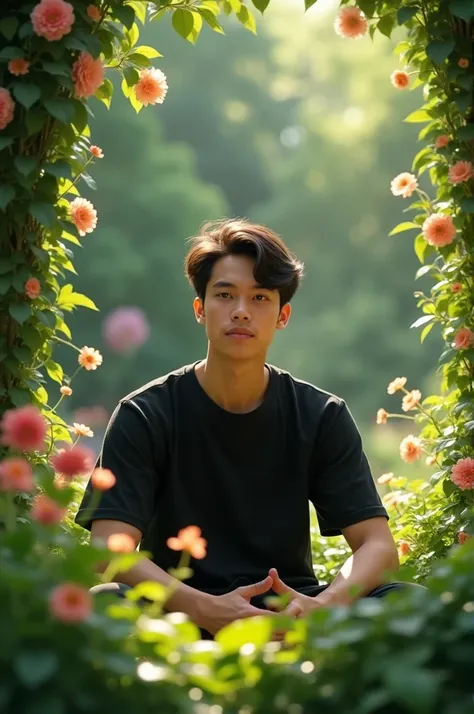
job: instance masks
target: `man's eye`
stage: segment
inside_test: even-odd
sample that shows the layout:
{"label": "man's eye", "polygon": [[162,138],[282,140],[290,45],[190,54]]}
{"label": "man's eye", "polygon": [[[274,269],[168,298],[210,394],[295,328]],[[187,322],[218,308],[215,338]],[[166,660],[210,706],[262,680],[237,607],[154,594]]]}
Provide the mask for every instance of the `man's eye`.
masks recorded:
{"label": "man's eye", "polygon": [[231,297],[230,293],[226,292],[222,292],[217,294],[217,297],[221,297],[225,299],[228,299],[226,298]]}
{"label": "man's eye", "polygon": [[255,295],[255,299],[258,301],[264,301],[268,299],[266,295],[258,294],[259,295]]}

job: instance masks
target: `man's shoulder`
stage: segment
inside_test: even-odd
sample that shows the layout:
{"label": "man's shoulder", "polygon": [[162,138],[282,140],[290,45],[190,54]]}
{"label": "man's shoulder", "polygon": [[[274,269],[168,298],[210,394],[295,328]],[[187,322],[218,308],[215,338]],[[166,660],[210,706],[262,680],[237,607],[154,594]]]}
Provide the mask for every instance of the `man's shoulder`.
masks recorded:
{"label": "man's shoulder", "polygon": [[184,379],[189,372],[193,369],[194,364],[187,364],[173,370],[146,383],[123,397],[119,400],[119,404],[128,403],[142,404],[153,403],[162,399],[166,399],[177,384]]}
{"label": "man's shoulder", "polygon": [[289,396],[294,395],[298,402],[313,408],[325,409],[330,405],[337,410],[345,404],[343,398],[308,381],[296,377],[288,371],[274,365],[269,365],[275,377],[279,382],[282,388],[282,391]]}

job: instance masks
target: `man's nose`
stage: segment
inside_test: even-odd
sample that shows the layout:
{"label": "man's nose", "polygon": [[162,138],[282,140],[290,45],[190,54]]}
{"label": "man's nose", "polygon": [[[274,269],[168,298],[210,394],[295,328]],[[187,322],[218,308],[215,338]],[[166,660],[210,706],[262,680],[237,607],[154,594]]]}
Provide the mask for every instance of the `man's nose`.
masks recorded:
{"label": "man's nose", "polygon": [[248,310],[245,304],[240,304],[233,309],[232,318],[233,321],[250,321],[250,315]]}

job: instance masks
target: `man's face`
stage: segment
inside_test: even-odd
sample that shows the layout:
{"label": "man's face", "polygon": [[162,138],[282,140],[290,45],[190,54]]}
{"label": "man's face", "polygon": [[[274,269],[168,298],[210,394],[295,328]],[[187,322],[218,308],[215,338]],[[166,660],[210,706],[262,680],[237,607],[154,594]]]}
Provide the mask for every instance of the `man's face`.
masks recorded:
{"label": "man's face", "polygon": [[272,341],[275,330],[285,327],[289,319],[291,310],[288,304],[280,308],[280,297],[278,291],[266,289],[257,285],[253,273],[254,261],[249,256],[231,255],[220,259],[215,263],[207,287],[204,303],[197,297],[194,302],[194,310],[199,323],[205,325],[209,342],[214,349],[230,357],[247,359],[261,355],[265,355]]}

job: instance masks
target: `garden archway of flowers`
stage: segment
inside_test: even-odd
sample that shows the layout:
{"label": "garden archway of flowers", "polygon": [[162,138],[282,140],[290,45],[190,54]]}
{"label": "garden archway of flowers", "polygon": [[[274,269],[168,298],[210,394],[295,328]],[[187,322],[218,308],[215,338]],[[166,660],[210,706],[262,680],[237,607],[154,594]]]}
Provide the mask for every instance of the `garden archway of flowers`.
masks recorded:
{"label": "garden archway of flowers", "polygon": [[[0,498],[7,500],[7,528],[15,529],[14,496],[31,494],[38,484],[44,493],[35,501],[34,517],[49,524],[64,515],[64,502],[54,484],[57,471],[68,479],[86,470],[90,453],[76,442],[88,432],[65,424],[57,414],[58,405],[72,393],[72,382],[79,369],[96,370],[103,360],[95,348],[75,346],[64,315],[79,307],[97,309],[91,299],[76,292],[65,275],[73,273],[72,248],[95,230],[99,218],[91,202],[80,196],[80,182],[95,186],[89,171],[96,160],[106,160],[100,148],[92,144],[88,124],[91,98],[110,106],[114,87],[106,73],[113,69],[121,74],[121,89],[136,111],[164,102],[168,91],[166,76],[156,64],[161,56],[156,49],[139,44],[140,26],[169,14],[174,29],[187,41],[195,43],[204,24],[221,33],[220,15],[234,15],[245,28],[255,33],[254,10],[264,13],[270,0],[252,0],[254,9],[237,0],[44,0],[31,4],[6,0],[0,11],[0,396],[3,459],[0,464]],[[407,171],[392,179],[391,192],[402,200],[412,199],[402,211],[409,217],[391,230],[392,236],[413,230],[415,251],[421,264],[415,278],[431,278],[428,292],[415,292],[422,315],[411,327],[420,328],[422,341],[435,326],[441,329],[445,347],[439,359],[441,394],[423,397],[417,388],[408,390],[404,376],[392,379],[387,393],[404,392],[401,415],[379,409],[377,423],[400,416],[414,420],[413,428],[400,445],[400,458],[407,463],[423,457],[434,471],[429,481],[409,491],[397,477],[385,474],[380,482],[392,486],[385,502],[398,510],[398,533],[404,557],[415,562],[441,556],[453,542],[470,538],[469,513],[474,501],[474,206],[473,5],[462,0],[361,0],[356,4],[342,1],[335,20],[335,31],[349,42],[379,32],[388,37],[397,26],[404,26],[407,34],[395,49],[394,70],[390,79],[396,92],[422,87],[424,105],[404,119],[422,124],[419,138],[423,144]],[[66,343],[79,352],[76,374],[67,376],[52,354],[56,342]],[[46,374],[58,385],[57,399],[44,388]],[[110,475],[97,475],[97,489],[111,487]],[[432,197],[419,186],[428,177],[432,183]],[[56,442],[70,441],[70,448],[57,453]],[[307,11],[317,1],[304,0]]]}

